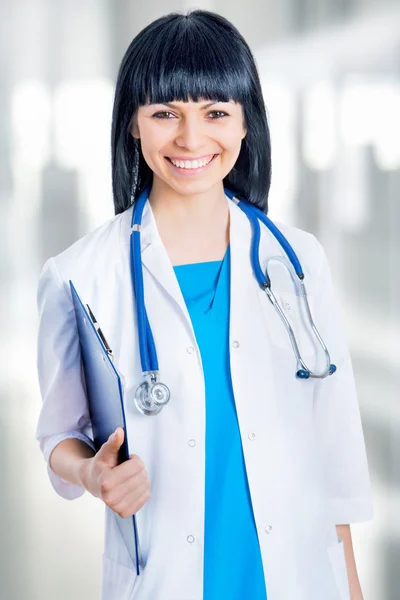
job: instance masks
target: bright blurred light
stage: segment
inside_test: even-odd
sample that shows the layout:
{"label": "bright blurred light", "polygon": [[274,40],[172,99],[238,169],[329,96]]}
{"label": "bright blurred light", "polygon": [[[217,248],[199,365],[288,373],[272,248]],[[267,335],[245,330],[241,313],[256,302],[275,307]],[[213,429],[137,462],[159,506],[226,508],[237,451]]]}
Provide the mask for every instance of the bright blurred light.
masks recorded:
{"label": "bright blurred light", "polygon": [[331,216],[331,222],[335,221],[341,231],[356,235],[366,230],[372,218],[371,210],[373,205],[369,201],[368,185],[369,185],[368,171],[369,165],[367,154],[355,146],[344,146],[341,150],[338,160],[338,176],[333,179],[332,184],[332,197],[335,201]]}
{"label": "bright blurred light", "polygon": [[312,86],[305,94],[304,101],[304,107],[303,154],[305,163],[312,169],[317,170],[325,170],[330,168],[334,165],[336,154],[336,147],[337,141],[335,121],[335,92],[332,86],[329,82],[321,81]]}
{"label": "bright blurred light", "polygon": [[400,167],[400,86],[396,80],[388,81],[382,77],[372,79],[362,75],[357,77],[353,75],[351,79],[347,81],[341,94],[340,111],[340,127],[341,135],[345,144],[359,146],[371,145],[374,149],[375,158],[378,165],[382,170],[394,170]]}
{"label": "bright blurred light", "polygon": [[288,87],[283,84],[269,80],[262,87],[264,99],[266,104],[271,137],[271,146],[272,176],[270,198],[270,208],[269,215],[276,219],[291,221],[294,209],[294,196],[297,185],[298,165],[296,157],[295,120],[296,115],[294,94]]}
{"label": "bright blurred light", "polygon": [[363,80],[346,83],[342,92],[340,102],[340,131],[344,142],[349,145],[354,145],[363,146],[373,142],[376,128],[377,112],[377,108],[376,87],[369,82]]}
{"label": "bright blurred light", "polygon": [[64,169],[75,169],[79,174],[79,194],[81,201],[80,210],[86,214],[87,227],[91,229],[98,226],[114,214],[113,209],[110,166],[111,160],[110,144],[111,140],[111,120],[114,88],[111,82],[105,79],[100,80],[67,82],[60,85],[56,90],[54,98],[54,111],[55,151],[57,163]]}
{"label": "bright blurred light", "polygon": [[40,169],[45,165],[48,160],[50,152],[50,141],[49,137],[51,104],[48,89],[42,82],[34,80],[28,80],[17,85],[12,93],[11,102],[11,108],[13,136],[15,143],[13,150],[19,161],[29,167]]}
{"label": "bright blurred light", "polygon": [[383,83],[379,87],[377,95],[377,103],[379,107],[377,111],[376,120],[377,124],[375,134],[375,156],[378,166],[383,170],[395,170],[400,168],[400,84],[396,81]]}
{"label": "bright blurred light", "polygon": [[113,88],[109,80],[97,80],[62,83],[56,90],[54,98],[55,132],[57,162],[66,168],[89,169],[94,166],[98,168],[109,157]]}

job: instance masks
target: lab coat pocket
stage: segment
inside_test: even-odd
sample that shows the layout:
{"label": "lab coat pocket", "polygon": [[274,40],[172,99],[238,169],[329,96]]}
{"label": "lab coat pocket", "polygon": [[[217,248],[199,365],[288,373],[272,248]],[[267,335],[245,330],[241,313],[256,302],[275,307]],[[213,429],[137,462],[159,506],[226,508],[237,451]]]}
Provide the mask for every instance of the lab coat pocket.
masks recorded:
{"label": "lab coat pocket", "polygon": [[339,593],[340,600],[351,600],[350,593],[344,549],[344,544],[342,540],[338,538],[338,542],[327,547],[327,551]]}
{"label": "lab coat pocket", "polygon": [[136,570],[130,568],[110,558],[103,553],[102,558],[102,593],[101,600],[132,600],[132,596],[137,580],[137,574]]}

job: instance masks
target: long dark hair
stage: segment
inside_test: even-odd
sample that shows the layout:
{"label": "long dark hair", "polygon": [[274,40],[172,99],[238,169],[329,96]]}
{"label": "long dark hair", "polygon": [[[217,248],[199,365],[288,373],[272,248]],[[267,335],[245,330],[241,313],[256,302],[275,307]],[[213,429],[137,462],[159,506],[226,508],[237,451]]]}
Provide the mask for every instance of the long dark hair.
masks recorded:
{"label": "long dark hair", "polygon": [[112,117],[111,149],[112,167],[112,183],[115,214],[122,213],[131,206],[145,186],[152,183],[153,173],[145,161],[140,146],[140,140],[133,138],[130,132],[131,120],[138,107],[147,103],[158,103],[204,99],[225,102],[232,100],[242,105],[247,132],[235,165],[222,183],[236,194],[248,200],[267,213],[271,173],[270,132],[258,73],[253,55],[248,45],[237,29],[225,18],[213,12],[197,9],[184,13],[172,12],[150,23],[131,42],[122,60],[117,77]]}

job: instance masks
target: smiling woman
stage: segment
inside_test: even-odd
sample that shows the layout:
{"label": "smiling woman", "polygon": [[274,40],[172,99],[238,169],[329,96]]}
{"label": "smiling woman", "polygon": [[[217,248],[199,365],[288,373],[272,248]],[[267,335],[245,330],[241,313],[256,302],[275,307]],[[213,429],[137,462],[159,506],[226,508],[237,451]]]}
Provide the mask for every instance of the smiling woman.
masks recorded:
{"label": "smiling woman", "polygon": [[[350,580],[354,599],[360,597],[348,523],[370,519],[372,511],[368,469],[352,368],[324,250],[313,235],[283,222],[278,229],[267,217],[271,169],[269,128],[258,74],[250,48],[232,23],[216,13],[196,9],[185,15],[174,12],[151,23],[135,37],[123,57],[116,84],[112,125],[112,175],[115,216],[45,264],[39,284],[39,374],[43,403],[37,431],[54,488],[65,498],[76,498],[87,490],[106,504],[102,600],[245,600],[350,600]],[[115,435],[97,447],[92,436],[97,416],[89,413],[69,280],[94,311],[114,352],[114,367],[124,375],[123,420]],[[317,346],[302,327],[307,322],[297,303],[305,288],[293,285],[284,263],[309,285],[313,315],[336,368],[319,374],[299,369],[299,351],[292,353],[289,322],[308,361],[317,364]],[[124,536],[115,515],[133,520],[132,536]],[[136,453],[120,464],[121,444]]]}

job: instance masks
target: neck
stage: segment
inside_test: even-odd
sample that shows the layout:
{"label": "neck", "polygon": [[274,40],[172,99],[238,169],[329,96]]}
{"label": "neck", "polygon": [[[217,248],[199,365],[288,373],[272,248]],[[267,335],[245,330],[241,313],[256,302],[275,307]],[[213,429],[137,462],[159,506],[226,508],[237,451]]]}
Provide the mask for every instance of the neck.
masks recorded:
{"label": "neck", "polygon": [[173,228],[184,227],[193,230],[203,229],[208,227],[222,216],[223,217],[227,215],[228,208],[227,201],[223,188],[222,182],[207,191],[194,194],[183,195],[178,193],[164,182],[155,176],[149,197],[149,202],[154,215],[157,222],[169,223]]}
{"label": "neck", "polygon": [[156,223],[161,238],[173,264],[206,260],[218,260],[224,256],[229,240],[229,201],[225,195],[222,182],[205,192],[192,195],[181,195],[155,177],[153,183],[149,197],[149,201]]}

